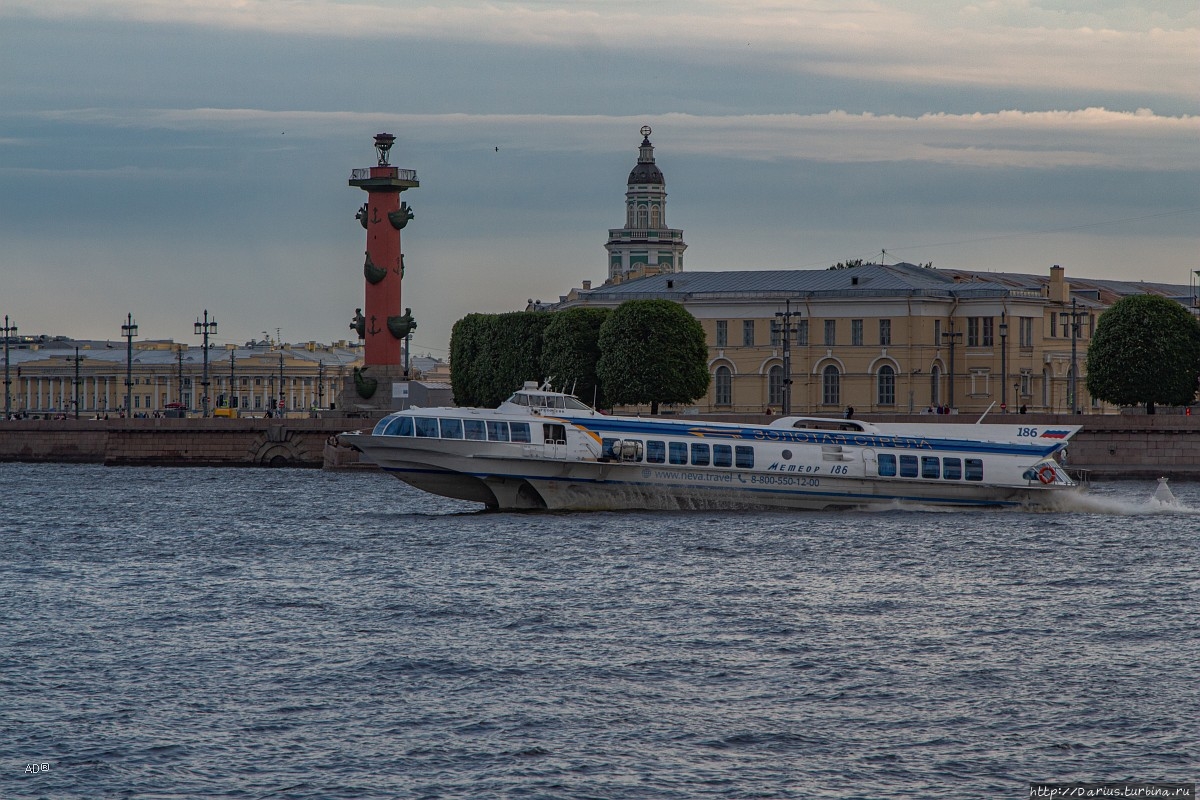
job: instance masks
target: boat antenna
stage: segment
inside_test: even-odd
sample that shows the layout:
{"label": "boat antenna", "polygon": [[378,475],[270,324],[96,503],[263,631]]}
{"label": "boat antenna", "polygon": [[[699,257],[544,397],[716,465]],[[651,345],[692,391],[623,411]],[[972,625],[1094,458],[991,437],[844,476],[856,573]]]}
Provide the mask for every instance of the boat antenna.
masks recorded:
{"label": "boat antenna", "polygon": [[980,417],[975,424],[979,425],[995,405],[995,401],[993,401],[983,413]]}
{"label": "boat antenna", "polygon": [[541,391],[552,391],[552,377],[547,377],[543,383],[541,387]]}

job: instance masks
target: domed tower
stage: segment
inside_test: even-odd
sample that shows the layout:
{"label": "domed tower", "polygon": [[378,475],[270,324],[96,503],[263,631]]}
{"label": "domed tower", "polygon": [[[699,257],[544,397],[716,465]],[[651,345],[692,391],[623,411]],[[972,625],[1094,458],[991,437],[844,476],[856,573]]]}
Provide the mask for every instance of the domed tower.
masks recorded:
{"label": "domed tower", "polygon": [[650,126],[643,126],[640,131],[643,136],[637,163],[628,176],[626,198],[626,220],[623,228],[609,230],[609,238],[605,246],[608,253],[608,283],[618,283],[628,278],[681,271],[683,267],[683,253],[687,246],[683,240],[681,230],[668,228],[665,213],[666,200],[665,181],[661,170],[656,166],[649,136],[652,132]]}

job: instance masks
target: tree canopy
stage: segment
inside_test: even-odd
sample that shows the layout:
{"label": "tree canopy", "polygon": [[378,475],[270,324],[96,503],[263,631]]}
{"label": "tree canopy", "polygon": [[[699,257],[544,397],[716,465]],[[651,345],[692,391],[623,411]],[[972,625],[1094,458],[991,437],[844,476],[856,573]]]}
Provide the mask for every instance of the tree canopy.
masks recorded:
{"label": "tree canopy", "polygon": [[658,414],[659,403],[689,403],[702,396],[707,390],[710,378],[707,365],[708,350],[704,332],[699,322],[679,304],[668,300],[649,299],[627,301],[614,310],[602,324],[599,334],[600,359],[597,365],[597,374],[607,399],[615,404],[651,404],[651,413]]}
{"label": "tree canopy", "polygon": [[541,363],[544,331],[554,315],[546,312],[514,312],[503,314],[469,314],[453,325],[450,347],[452,370],[452,386],[455,403],[461,406],[496,407],[527,380],[541,381],[543,375]]}
{"label": "tree canopy", "polygon": [[1154,404],[1187,405],[1195,399],[1200,368],[1200,323],[1179,303],[1157,295],[1133,295],[1122,298],[1101,315],[1087,354],[1087,389],[1093,397],[1123,406],[1146,404],[1147,413],[1154,413]]}
{"label": "tree canopy", "polygon": [[597,377],[597,365],[600,353],[598,341],[600,328],[611,313],[611,309],[580,307],[555,312],[543,332],[542,375],[556,386],[575,394],[585,402],[602,409],[610,405]]}

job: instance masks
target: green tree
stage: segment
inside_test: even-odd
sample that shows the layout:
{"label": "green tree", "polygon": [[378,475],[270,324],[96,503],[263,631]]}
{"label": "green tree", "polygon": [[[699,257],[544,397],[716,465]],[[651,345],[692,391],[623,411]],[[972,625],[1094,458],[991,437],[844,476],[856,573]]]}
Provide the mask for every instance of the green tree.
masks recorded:
{"label": "green tree", "polygon": [[585,402],[602,409],[609,405],[597,379],[597,365],[599,358],[599,332],[603,323],[611,313],[611,309],[579,307],[553,313],[543,333],[542,374],[556,386],[575,394]]}
{"label": "green tree", "polygon": [[1126,407],[1145,403],[1148,414],[1153,414],[1155,404],[1188,405],[1195,399],[1200,368],[1200,323],[1179,303],[1157,295],[1133,295],[1122,298],[1101,315],[1087,354],[1087,388],[1091,396]]}
{"label": "green tree", "polygon": [[527,380],[540,380],[543,333],[552,315],[545,312],[513,312],[505,314],[470,314],[456,322],[452,330],[450,349],[452,369],[452,387],[455,404],[466,406],[496,407]]}
{"label": "green tree", "polygon": [[710,378],[707,366],[707,344],[701,324],[680,305],[670,300],[629,300],[614,310],[602,324],[599,335],[600,357],[597,367],[597,374],[608,400],[615,404],[651,404],[651,414],[658,414],[659,403],[689,403],[702,396],[707,390]]}

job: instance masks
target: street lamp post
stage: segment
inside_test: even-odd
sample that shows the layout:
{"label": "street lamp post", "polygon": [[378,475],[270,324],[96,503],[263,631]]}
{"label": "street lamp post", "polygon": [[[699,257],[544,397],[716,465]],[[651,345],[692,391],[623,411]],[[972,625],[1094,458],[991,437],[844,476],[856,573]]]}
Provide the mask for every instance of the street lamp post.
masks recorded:
{"label": "street lamp post", "polygon": [[180,405],[180,408],[183,408],[183,399],[184,377],[182,359],[183,361],[183,354],[187,346],[182,343],[176,346],[176,353],[178,370],[177,377],[177,401]]}
{"label": "street lamp post", "polygon": [[207,417],[209,398],[208,394],[209,380],[209,361],[208,357],[209,335],[217,333],[217,322],[215,318],[210,321],[206,308],[203,313],[203,323],[198,317],[194,325],[194,334],[202,336],[203,357],[202,400],[202,417]]}
{"label": "street lamp post", "polygon": [[4,327],[1,329],[4,335],[4,356],[5,416],[6,421],[11,417],[10,376],[9,356],[10,352],[10,336],[17,332],[17,326],[10,324],[8,315],[5,315],[4,322]]}
{"label": "street lamp post", "polygon": [[279,396],[278,407],[279,415],[282,416],[285,405],[284,370],[284,356],[282,350],[279,353]]}
{"label": "street lamp post", "polygon": [[949,407],[952,411],[955,406],[954,390],[955,386],[955,349],[957,340],[961,339],[963,333],[955,331],[954,317],[951,317],[949,321],[949,331],[943,332],[941,335],[943,339],[948,341],[950,350],[949,365]]}
{"label": "street lamp post", "polygon": [[1001,317],[1001,321],[999,325],[999,332],[1001,340],[1001,361],[1002,377],[1001,386],[1002,390],[1001,407],[1003,412],[1007,414],[1007,364],[1006,357],[1007,351],[1006,342],[1008,330],[1008,325],[1006,321],[1006,313],[1002,310]]}
{"label": "street lamp post", "polygon": [[790,308],[790,300],[785,300],[785,312],[774,312],[778,321],[776,324],[782,336],[784,377],[783,382],[783,403],[782,414],[786,416],[791,414],[792,387],[793,383],[792,375],[790,341],[796,329],[792,322],[792,318],[801,316],[803,312],[797,311],[793,312]]}
{"label": "street lamp post", "polygon": [[1069,380],[1069,400],[1070,410],[1073,415],[1079,413],[1077,394],[1077,343],[1080,324],[1078,319],[1086,313],[1077,310],[1077,300],[1072,298],[1070,315],[1071,319],[1071,362]]}
{"label": "street lamp post", "polygon": [[232,349],[230,352],[230,374],[229,397],[227,401],[228,408],[232,409],[238,406],[236,393],[235,372],[235,353]]}
{"label": "street lamp post", "polygon": [[74,364],[74,377],[73,386],[74,390],[73,394],[74,414],[75,419],[79,419],[79,405],[80,401],[79,392],[81,382],[80,373],[80,362],[86,358],[79,355],[79,347],[75,346],[75,354],[73,358]]}
{"label": "street lamp post", "polygon": [[323,400],[324,390],[324,368],[323,359],[319,361],[318,370],[317,399],[318,397],[318,408],[323,410],[324,406]]}
{"label": "street lamp post", "polygon": [[131,313],[127,313],[127,323],[122,325],[122,334],[127,340],[127,364],[125,404],[125,414],[127,418],[133,417],[131,412],[132,406],[132,338],[138,335],[138,326],[132,319]]}

